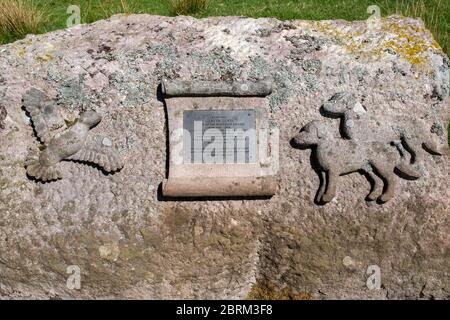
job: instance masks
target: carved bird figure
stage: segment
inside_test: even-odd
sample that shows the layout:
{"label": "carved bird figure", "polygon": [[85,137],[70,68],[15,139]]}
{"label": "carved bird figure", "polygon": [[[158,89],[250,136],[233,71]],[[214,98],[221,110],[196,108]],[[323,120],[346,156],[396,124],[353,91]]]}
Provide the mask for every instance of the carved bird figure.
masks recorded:
{"label": "carved bird figure", "polygon": [[65,126],[65,122],[60,113],[56,104],[41,91],[32,87],[23,97],[23,105],[30,116],[36,133],[40,141],[45,145],[45,149],[41,152],[37,158],[28,158],[25,164],[28,175],[38,180],[49,181],[61,179],[63,176],[59,167],[60,162],[64,160],[70,160],[91,163],[97,165],[107,172],[113,172],[122,168],[123,164],[117,153],[112,147],[111,140],[107,139],[87,142],[87,138],[91,129],[95,127],[102,119],[101,115],[94,111],[86,111],[81,114],[79,120],[73,125],[62,130],[58,130]]}

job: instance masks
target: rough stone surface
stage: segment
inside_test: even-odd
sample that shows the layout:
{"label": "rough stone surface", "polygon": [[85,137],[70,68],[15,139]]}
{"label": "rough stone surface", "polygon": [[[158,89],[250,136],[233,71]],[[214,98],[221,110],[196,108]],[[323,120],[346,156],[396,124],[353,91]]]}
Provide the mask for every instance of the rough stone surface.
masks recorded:
{"label": "rough stone surface", "polygon": [[[447,145],[449,62],[421,21],[396,17],[385,19],[374,25],[363,22],[328,21],[316,22],[228,17],[199,20],[188,17],[171,18],[131,14],[26,39],[0,47],[0,105],[0,140],[0,298],[69,298],[246,298],[250,293],[283,290],[292,296],[318,298],[450,298],[450,189],[448,152],[442,156],[427,156],[424,160],[422,178],[412,181],[400,179],[396,196],[384,205],[363,201],[370,187],[364,177],[355,173],[341,177],[335,199],[322,207],[313,202],[320,181],[310,164],[311,151],[291,148],[290,140],[302,126],[314,119],[327,123],[332,133],[338,134],[339,120],[325,117],[319,113],[319,107],[338,91],[353,93],[369,113],[376,115],[413,115],[426,121],[443,146]],[[158,186],[166,176],[166,134],[164,105],[158,98],[157,88],[162,76],[171,79],[217,81],[274,79],[275,87],[270,97],[271,120],[280,127],[280,152],[279,193],[269,200],[183,201],[159,201]],[[106,175],[92,166],[63,162],[66,179],[50,183],[35,182],[26,177],[24,162],[29,152],[39,149],[32,128],[21,104],[22,95],[33,86],[43,90],[57,102],[66,121],[73,122],[80,111],[92,109],[102,114],[103,120],[91,133],[115,141],[126,165],[119,173]],[[381,270],[381,290],[368,290],[366,268],[377,264]],[[66,285],[69,265],[78,265],[81,271],[81,290],[69,290]]]}

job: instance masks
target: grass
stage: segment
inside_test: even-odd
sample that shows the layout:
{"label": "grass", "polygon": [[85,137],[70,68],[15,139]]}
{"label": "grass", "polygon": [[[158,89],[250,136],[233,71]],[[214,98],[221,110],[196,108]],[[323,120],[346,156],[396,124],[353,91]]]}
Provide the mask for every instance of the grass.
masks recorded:
{"label": "grass", "polygon": [[[421,17],[432,32],[444,51],[448,53],[449,45],[450,21],[450,0],[300,0],[49,0],[0,0],[2,10],[0,14],[0,21],[3,21],[5,16],[17,17],[13,30],[0,23],[0,43],[7,43],[24,37],[25,33],[38,33],[65,28],[68,15],[66,11],[68,6],[72,4],[80,6],[82,23],[90,23],[110,16],[117,13],[145,13],[170,16],[178,14],[187,14],[199,17],[227,15],[234,15],[254,17],[273,17],[284,20],[289,19],[323,20],[327,19],[364,20],[368,18],[367,8],[371,5],[378,5],[381,9],[382,16],[398,13],[406,16]],[[33,4],[22,8],[19,15],[13,12],[14,3],[24,3],[26,2]],[[7,3],[6,7],[2,3]]]}
{"label": "grass", "polygon": [[208,0],[171,0],[171,4],[173,9],[173,12],[178,15],[182,15],[195,14],[199,13],[204,12],[207,7],[208,3]]}
{"label": "grass", "polygon": [[2,10],[0,13],[0,23],[1,39],[5,42],[12,41],[18,38],[22,38],[30,33],[39,33],[46,22],[46,18],[45,11],[42,7],[38,8],[36,4],[27,0],[18,0],[14,1],[6,0],[0,0],[0,7]]}

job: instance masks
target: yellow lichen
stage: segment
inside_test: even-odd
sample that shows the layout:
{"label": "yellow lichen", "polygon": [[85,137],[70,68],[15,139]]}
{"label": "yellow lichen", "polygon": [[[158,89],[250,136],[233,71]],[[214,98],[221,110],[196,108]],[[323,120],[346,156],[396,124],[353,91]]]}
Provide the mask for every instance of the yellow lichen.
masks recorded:
{"label": "yellow lichen", "polygon": [[41,56],[36,56],[35,59],[36,61],[41,62],[48,62],[54,59],[54,56],[50,54],[46,54]]}
{"label": "yellow lichen", "polygon": [[65,119],[64,120],[64,121],[67,127],[70,127],[76,124],[79,120],[79,118],[77,118],[73,120]]}
{"label": "yellow lichen", "polygon": [[434,39],[430,42],[425,40],[422,36],[427,33],[427,29],[408,24],[400,25],[397,23],[389,23],[384,25],[383,26],[383,31],[391,34],[394,36],[391,40],[387,40],[382,43],[382,45],[385,49],[390,48],[394,50],[399,56],[416,65],[426,63],[428,57],[425,53],[430,49],[441,51],[442,50],[438,43]]}
{"label": "yellow lichen", "polygon": [[[372,59],[378,59],[382,57],[388,49],[394,50],[398,56],[414,65],[424,65],[428,60],[428,52],[430,49],[441,53],[442,49],[427,30],[421,26],[412,24],[408,22],[400,24],[397,18],[394,22],[391,18],[384,18],[379,21],[379,32],[374,32],[370,28],[364,29],[364,32],[359,29],[349,28],[326,21],[320,22],[315,22],[315,27],[318,31],[334,38],[339,45],[348,52],[355,55]],[[371,41],[361,37],[364,33],[373,32],[370,36]],[[430,38],[424,38],[428,34]]]}
{"label": "yellow lichen", "polygon": [[24,57],[26,53],[26,49],[24,47],[20,47],[22,48],[19,48],[18,55],[22,58]]}

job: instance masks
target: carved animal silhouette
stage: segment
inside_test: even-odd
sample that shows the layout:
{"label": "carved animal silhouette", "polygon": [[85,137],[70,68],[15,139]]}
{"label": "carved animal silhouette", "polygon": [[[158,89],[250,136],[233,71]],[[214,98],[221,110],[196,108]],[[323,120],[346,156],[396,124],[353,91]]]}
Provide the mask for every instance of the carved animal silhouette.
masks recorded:
{"label": "carved animal silhouette", "polygon": [[[395,195],[396,179],[393,169],[397,169],[406,175],[410,175],[409,168],[401,163],[401,159],[397,151],[391,146],[387,144],[375,141],[363,143],[353,141],[334,137],[329,133],[329,129],[326,125],[315,120],[304,126],[300,132],[293,139],[296,145],[309,147],[316,146],[315,153],[320,170],[321,180],[321,184],[317,196],[317,201],[325,203],[330,202],[335,196],[338,176],[349,173],[360,171],[365,172],[374,183],[373,190],[367,195],[367,200],[372,201],[377,199],[382,202],[388,201]],[[383,180],[386,185],[383,192]]]}
{"label": "carved animal silhouette", "polygon": [[61,132],[54,131],[64,126],[64,120],[58,110],[56,105],[41,91],[33,88],[24,95],[23,104],[25,108],[30,115],[38,138],[44,143],[46,147],[37,158],[27,159],[26,164],[27,174],[39,180],[46,181],[56,180],[63,177],[58,164],[63,160],[74,160],[96,164],[102,168],[107,172],[113,172],[118,170],[124,166],[115,152],[111,147],[112,144],[93,143],[89,144],[86,141],[90,130],[98,124],[101,120],[101,116],[97,113],[93,111],[87,111],[82,113],[78,121],[72,126]]}
{"label": "carved animal silhouette", "polygon": [[[438,155],[443,154],[439,149],[439,145],[435,138],[431,133],[430,128],[424,120],[408,116],[384,116],[380,117],[369,115],[365,108],[360,104],[352,94],[344,92],[336,94],[327,102],[322,106],[325,112],[333,115],[340,116],[342,120],[341,127],[346,138],[361,142],[376,141],[390,143],[396,146],[402,155],[406,156],[408,151],[411,155],[411,163],[415,165],[420,165],[423,161],[424,153],[422,146],[430,153]],[[409,171],[412,178],[418,178],[422,175],[410,165]]]}

